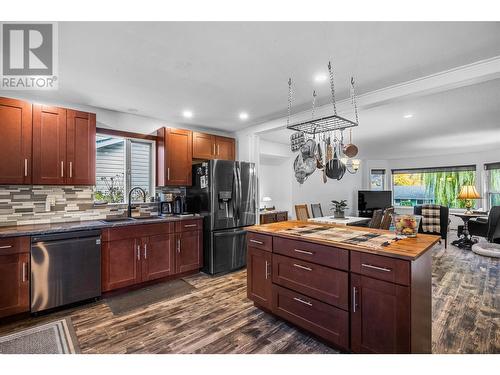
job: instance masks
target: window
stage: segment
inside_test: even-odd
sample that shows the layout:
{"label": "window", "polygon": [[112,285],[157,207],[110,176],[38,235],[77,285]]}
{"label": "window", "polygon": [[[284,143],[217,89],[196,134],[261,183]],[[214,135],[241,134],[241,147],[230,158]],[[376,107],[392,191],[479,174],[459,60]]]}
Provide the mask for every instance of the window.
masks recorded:
{"label": "window", "polygon": [[401,170],[392,170],[394,204],[400,206],[412,206],[424,204],[437,204],[453,208],[465,208],[465,201],[457,199],[460,189],[464,185],[471,185],[475,184],[476,172],[476,165],[466,166],[411,169]]}
{"label": "window", "polygon": [[486,191],[488,202],[489,208],[500,205],[500,162],[494,163],[485,164],[486,176],[486,181],[487,193]]}
{"label": "window", "polygon": [[380,191],[381,190],[385,190],[385,169],[372,169],[370,172],[370,190]]}
{"label": "window", "polygon": [[145,190],[148,196],[151,196],[153,189],[153,180],[152,176],[153,160],[153,143],[148,141],[138,140],[98,134],[96,138],[96,182],[95,199],[109,202],[110,203],[126,203],[128,191],[133,187],[139,186]]}

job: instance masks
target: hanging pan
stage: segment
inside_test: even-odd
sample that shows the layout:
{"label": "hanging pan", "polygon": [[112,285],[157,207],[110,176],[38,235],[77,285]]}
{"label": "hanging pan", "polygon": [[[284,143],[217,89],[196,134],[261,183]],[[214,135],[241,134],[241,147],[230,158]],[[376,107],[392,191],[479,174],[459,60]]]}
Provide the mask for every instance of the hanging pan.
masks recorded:
{"label": "hanging pan", "polygon": [[343,152],[347,157],[351,158],[355,157],[358,153],[358,147],[352,143],[352,129],[349,129],[350,137],[349,143],[345,145],[343,145]]}

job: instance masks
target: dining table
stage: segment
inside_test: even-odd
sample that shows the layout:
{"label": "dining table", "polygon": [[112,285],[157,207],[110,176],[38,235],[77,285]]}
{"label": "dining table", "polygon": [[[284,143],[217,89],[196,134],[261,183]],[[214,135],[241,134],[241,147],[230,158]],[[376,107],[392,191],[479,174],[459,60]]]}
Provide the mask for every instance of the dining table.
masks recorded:
{"label": "dining table", "polygon": [[361,226],[365,226],[371,219],[366,217],[348,216],[341,218],[336,217],[332,216],[324,216],[322,217],[311,218],[307,220],[310,222],[324,224],[333,224],[344,225],[357,226],[357,225]]}

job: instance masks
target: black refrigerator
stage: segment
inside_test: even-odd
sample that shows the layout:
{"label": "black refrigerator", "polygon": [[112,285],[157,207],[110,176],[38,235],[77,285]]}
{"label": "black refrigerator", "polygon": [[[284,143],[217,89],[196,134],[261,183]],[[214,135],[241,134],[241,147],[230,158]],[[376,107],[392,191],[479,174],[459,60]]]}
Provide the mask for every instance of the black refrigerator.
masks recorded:
{"label": "black refrigerator", "polygon": [[256,185],[255,164],[246,162],[221,160],[211,160],[203,163],[193,165],[192,172],[193,186],[186,189],[186,199],[187,211],[201,214],[204,218],[204,264],[203,271],[212,275],[230,272],[246,266],[246,234],[245,227],[256,224]]}

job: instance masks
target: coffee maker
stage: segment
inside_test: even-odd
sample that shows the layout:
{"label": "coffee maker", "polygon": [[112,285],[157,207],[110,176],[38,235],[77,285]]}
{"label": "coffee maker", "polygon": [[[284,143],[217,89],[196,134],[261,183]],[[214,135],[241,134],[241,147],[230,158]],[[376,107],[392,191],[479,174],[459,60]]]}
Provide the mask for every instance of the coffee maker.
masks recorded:
{"label": "coffee maker", "polygon": [[165,216],[173,215],[174,213],[174,198],[172,193],[161,193],[159,197],[159,205],[158,210],[160,215]]}

